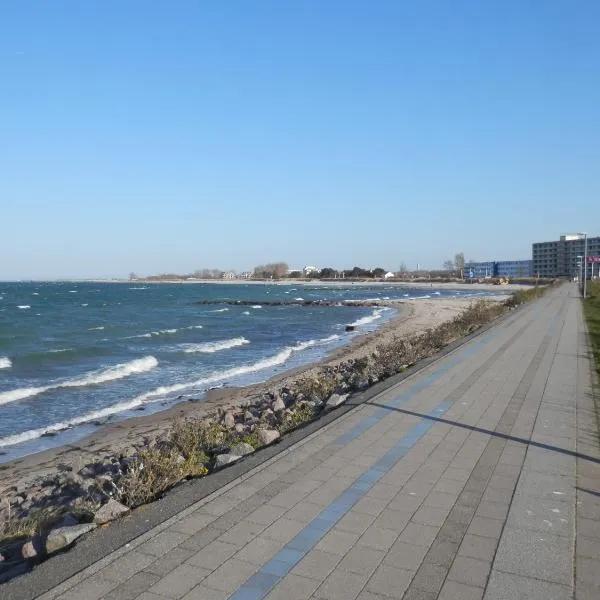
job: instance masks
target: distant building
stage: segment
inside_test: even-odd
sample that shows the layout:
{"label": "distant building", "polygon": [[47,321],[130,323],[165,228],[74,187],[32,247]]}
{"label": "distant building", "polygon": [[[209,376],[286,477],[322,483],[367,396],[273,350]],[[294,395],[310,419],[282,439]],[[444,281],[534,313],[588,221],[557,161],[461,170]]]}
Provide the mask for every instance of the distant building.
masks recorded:
{"label": "distant building", "polygon": [[533,260],[518,260],[516,261],[497,261],[469,262],[465,264],[464,272],[466,278],[494,278],[501,277],[513,279],[516,278],[527,278],[533,276]]}
{"label": "distant building", "polygon": [[386,274],[385,272],[384,278],[387,279],[395,277],[395,273],[391,272],[387,272]]}
{"label": "distant building", "polygon": [[[580,261],[585,251],[585,237],[581,234],[566,234],[561,236],[559,240],[555,241],[533,243],[532,247],[533,263],[533,271],[535,276],[544,277],[573,277],[578,275]],[[587,237],[587,256],[600,256],[600,237]],[[591,269],[588,267],[588,278],[591,277]]]}
{"label": "distant building", "polygon": [[221,277],[223,278],[221,279],[227,279],[229,280],[237,278],[235,273],[230,271],[231,272],[224,272]]}
{"label": "distant building", "polygon": [[312,266],[308,265],[310,266],[305,266],[303,270],[304,275],[308,277],[312,274],[316,274],[320,273],[321,270],[315,266]]}
{"label": "distant building", "polygon": [[239,277],[242,279],[248,279],[252,278],[252,272],[246,271],[244,272],[242,272]]}

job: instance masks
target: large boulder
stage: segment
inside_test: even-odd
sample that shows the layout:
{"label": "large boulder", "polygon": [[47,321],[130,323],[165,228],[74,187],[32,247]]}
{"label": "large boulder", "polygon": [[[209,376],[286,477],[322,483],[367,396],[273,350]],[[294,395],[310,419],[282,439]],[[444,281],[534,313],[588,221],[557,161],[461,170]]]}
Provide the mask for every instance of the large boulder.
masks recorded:
{"label": "large boulder", "polygon": [[280,437],[280,433],[276,430],[258,429],[256,433],[258,438],[262,445],[268,445],[274,442]]}
{"label": "large boulder", "polygon": [[46,541],[46,552],[49,554],[70,546],[77,539],[81,536],[97,527],[96,523],[87,523],[73,526],[62,527],[51,530]]}
{"label": "large boulder", "polygon": [[233,429],[235,425],[235,419],[233,414],[229,412],[227,413],[226,413],[224,417],[223,422],[226,428],[231,429]]}
{"label": "large boulder", "polygon": [[244,456],[250,454],[254,452],[253,446],[244,442],[235,444],[230,450],[230,453],[237,456]]}
{"label": "large boulder", "polygon": [[112,498],[107,503],[100,507],[94,516],[94,522],[98,524],[104,524],[128,513],[130,509]]}
{"label": "large boulder", "polygon": [[286,407],[285,403],[281,397],[277,396],[272,405],[272,410],[275,412],[279,412],[284,411]]}
{"label": "large boulder", "polygon": [[41,557],[44,553],[44,545],[41,536],[35,534],[31,539],[24,543],[21,549],[21,554],[24,559],[32,559]]}
{"label": "large boulder", "polygon": [[241,458],[242,456],[231,453],[224,453],[226,454],[221,454],[216,457],[214,465],[217,469],[225,466],[234,462],[235,462]]}

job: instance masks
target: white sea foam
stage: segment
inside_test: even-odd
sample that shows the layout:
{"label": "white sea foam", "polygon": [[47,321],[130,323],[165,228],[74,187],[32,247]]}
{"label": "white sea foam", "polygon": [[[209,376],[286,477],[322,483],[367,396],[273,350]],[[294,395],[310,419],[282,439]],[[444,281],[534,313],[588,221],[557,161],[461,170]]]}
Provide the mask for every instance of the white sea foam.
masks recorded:
{"label": "white sea foam", "polygon": [[122,339],[150,338],[157,336],[176,333],[179,329],[165,329],[163,330],[159,330],[137,335],[127,337]]}
{"label": "white sea foam", "polygon": [[127,289],[131,290],[142,290],[149,289],[146,287],[131,287]]}
{"label": "white sea foam", "polygon": [[100,330],[104,330],[106,328],[103,326],[99,326],[97,327],[93,327],[88,329],[88,331]]}
{"label": "white sea foam", "polygon": [[313,340],[309,340],[305,342],[300,342],[295,346],[293,348],[294,351],[301,351],[310,347],[325,345],[340,338],[340,336],[336,334],[324,338]]}
{"label": "white sea foam", "polygon": [[381,318],[382,314],[387,308],[381,308],[373,311],[371,314],[361,318],[350,324],[352,326],[357,327],[369,324]]}
{"label": "white sea foam", "polygon": [[83,307],[87,307],[88,305],[88,303],[82,303],[81,306]]}
{"label": "white sea foam", "polygon": [[67,352],[73,349],[69,348],[60,348],[58,349],[52,349],[47,352],[52,353],[58,353]]}
{"label": "white sea foam", "polygon": [[250,312],[249,311],[245,311],[241,314],[246,315],[250,315]]}
{"label": "white sea foam", "polygon": [[209,312],[220,313],[229,311],[229,308],[223,308],[221,309],[217,309]]}
{"label": "white sea foam", "polygon": [[32,307],[29,305],[18,305],[17,308],[20,309],[29,309]]}
{"label": "white sea foam", "polygon": [[32,295],[36,296],[40,294],[38,292],[34,292],[33,291]]}
{"label": "white sea foam", "polygon": [[0,369],[5,369],[9,368],[13,365],[12,364],[11,360],[7,357],[0,357]]}
{"label": "white sea foam", "polygon": [[20,388],[0,393],[0,405],[16,401],[35,396],[50,390],[63,388],[80,387],[99,384],[120,379],[131,375],[143,373],[151,370],[157,366],[158,362],[156,358],[152,356],[147,356],[142,358],[93,371],[82,376],[55,382],[49,385],[37,387]]}
{"label": "white sea foam", "polygon": [[260,305],[253,305],[252,308],[255,309],[260,309],[263,307]]}
{"label": "white sea foam", "polygon": [[295,297],[295,301],[304,301],[304,299],[300,297],[296,298]]}
{"label": "white sea foam", "polygon": [[204,327],[201,325],[192,325],[185,328],[186,329],[201,329]]}
{"label": "white sea foam", "polygon": [[238,337],[230,339],[212,342],[208,342],[196,344],[183,344],[181,345],[186,353],[212,353],[248,344],[250,343],[245,337]]}
{"label": "white sea foam", "polygon": [[78,293],[78,291],[76,290],[70,290],[69,293]]}

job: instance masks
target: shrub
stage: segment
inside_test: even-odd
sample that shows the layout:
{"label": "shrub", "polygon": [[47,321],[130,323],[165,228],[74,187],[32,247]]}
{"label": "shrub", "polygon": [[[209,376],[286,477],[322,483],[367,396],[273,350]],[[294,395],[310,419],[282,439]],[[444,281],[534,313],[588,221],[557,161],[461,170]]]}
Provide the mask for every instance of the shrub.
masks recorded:
{"label": "shrub", "polygon": [[286,433],[313,419],[314,414],[312,406],[306,403],[301,403],[293,411],[284,414],[282,421],[278,428],[281,433]]}
{"label": "shrub", "polygon": [[303,394],[304,398],[316,400],[324,401],[332,395],[336,387],[337,381],[333,376],[322,373],[318,377],[306,378],[299,380],[296,384],[297,394]]}

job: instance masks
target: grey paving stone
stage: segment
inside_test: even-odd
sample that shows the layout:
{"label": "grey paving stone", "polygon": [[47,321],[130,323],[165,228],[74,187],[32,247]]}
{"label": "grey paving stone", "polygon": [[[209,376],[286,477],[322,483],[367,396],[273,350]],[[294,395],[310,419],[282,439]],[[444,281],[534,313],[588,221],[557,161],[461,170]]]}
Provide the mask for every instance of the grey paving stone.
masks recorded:
{"label": "grey paving stone", "polygon": [[449,508],[421,507],[412,517],[412,521],[420,524],[436,526],[441,526],[447,518],[449,512]]}
{"label": "grey paving stone", "polygon": [[411,519],[413,515],[413,511],[409,510],[395,510],[390,508],[386,508],[373,523],[374,526],[382,529],[386,529],[398,532],[399,533],[404,529]]}
{"label": "grey paving stone", "polygon": [[379,550],[388,550],[398,538],[399,534],[396,531],[370,526],[360,538],[356,544],[369,547]]}
{"label": "grey paving stone", "polygon": [[231,593],[238,588],[251,576],[258,570],[256,565],[244,562],[234,558],[229,560],[214,571],[203,580],[202,585],[213,589]]}
{"label": "grey paving stone", "polygon": [[315,549],[340,555],[344,555],[355,545],[359,538],[359,535],[352,533],[338,530],[334,528],[321,539],[315,547]]}
{"label": "grey paving stone", "polygon": [[188,558],[198,551],[179,546],[171,550],[154,561],[144,568],[144,571],[159,576],[164,576],[181,564],[187,561]]}
{"label": "grey paving stone", "polygon": [[[225,600],[229,597],[228,593],[221,590],[217,590],[205,587],[201,583],[184,596],[181,600]],[[160,599],[156,595],[155,600]]]}
{"label": "grey paving stone", "polygon": [[347,514],[336,524],[336,528],[341,531],[345,531],[359,535],[362,535],[371,525],[375,520],[375,516],[358,513],[353,510]]}
{"label": "grey paving stone", "polygon": [[211,570],[188,564],[183,564],[176,568],[153,585],[148,591],[164,597],[178,599],[182,597],[210,574]]}
{"label": "grey paving stone", "polygon": [[546,533],[541,533],[524,530],[518,530],[507,528],[504,532],[497,553],[494,564],[494,568],[502,571],[567,585],[572,581],[572,551],[570,539]]}
{"label": "grey paving stone", "polygon": [[195,512],[181,520],[173,524],[170,528],[173,531],[177,531],[189,535],[191,535],[199,531],[215,520],[215,516],[204,512],[200,510]]}
{"label": "grey paving stone", "polygon": [[480,517],[504,520],[508,514],[510,506],[508,503],[500,502],[482,501],[477,508],[475,514]]}
{"label": "grey paving stone", "polygon": [[258,536],[250,542],[235,554],[235,558],[239,560],[260,566],[264,565],[284,547],[285,543],[283,542],[269,539]]}
{"label": "grey paving stone", "polygon": [[583,584],[582,587],[595,590],[600,598],[600,555],[593,558],[578,556],[576,560],[576,573],[578,585]]}
{"label": "grey paving stone", "polygon": [[342,559],[341,555],[331,553],[313,549],[295,566],[291,572],[297,575],[311,578],[320,581],[324,581],[339,563]]}
{"label": "grey paving stone", "polygon": [[499,539],[504,525],[504,521],[487,517],[486,518],[475,516],[472,520],[467,530],[470,534]]}
{"label": "grey paving stone", "polygon": [[103,578],[120,582],[124,581],[135,574],[147,568],[156,559],[152,556],[140,553],[134,550],[121,556],[115,561],[100,571],[99,575]]}
{"label": "grey paving stone", "polygon": [[156,576],[145,572],[141,572],[134,575],[102,598],[102,600],[133,600],[139,597],[139,595],[146,591],[156,583],[160,578]]}
{"label": "grey paving stone", "polygon": [[367,580],[366,576],[348,572],[337,568],[318,588],[314,594],[315,597],[326,600],[354,600],[362,590]]}
{"label": "grey paving stone", "polygon": [[61,600],[98,600],[118,586],[116,581],[104,579],[97,574],[88,578],[60,596]]}
{"label": "grey paving stone", "polygon": [[482,588],[470,586],[454,581],[447,580],[444,585],[438,597],[438,600],[482,600],[484,591]]}
{"label": "grey paving stone", "polygon": [[186,562],[186,564],[212,571],[217,568],[240,550],[240,546],[227,543],[220,540],[215,540],[207,546],[190,557]]}
{"label": "grey paving stone", "polygon": [[392,546],[386,555],[383,562],[388,565],[396,567],[404,570],[417,571],[427,553],[427,547],[418,545],[410,544],[397,540]]}
{"label": "grey paving stone", "polygon": [[491,568],[491,562],[486,561],[475,558],[463,556],[457,556],[448,575],[448,579],[464,584],[483,588],[486,584]]}
{"label": "grey paving stone", "polygon": [[438,528],[433,526],[423,525],[410,522],[399,536],[399,540],[407,543],[429,547],[436,536],[438,532]]}
{"label": "grey paving stone", "polygon": [[165,596],[160,596],[156,594],[147,591],[137,596],[135,600],[164,600]]}
{"label": "grey paving stone", "polygon": [[438,594],[448,573],[448,569],[441,565],[425,562],[423,562],[416,574],[409,587],[409,592],[413,588],[436,594]]}
{"label": "grey paving stone", "polygon": [[509,573],[505,573],[494,569],[484,595],[484,600],[572,600],[573,596],[570,587],[561,585],[538,579],[521,576]]}
{"label": "grey paving stone", "polygon": [[369,497],[365,497],[358,501],[354,506],[352,510],[355,512],[368,515],[377,516],[388,506],[389,502],[387,499],[381,499]]}
{"label": "grey paving stone", "polygon": [[150,540],[140,545],[136,550],[141,553],[157,557],[162,556],[177,546],[178,546],[189,539],[188,535],[182,533],[166,530],[158,534]]}
{"label": "grey paving stone", "polygon": [[266,526],[270,525],[284,514],[289,509],[282,507],[273,505],[265,504],[248,515],[247,520],[254,523],[261,524]]}
{"label": "grey paving stone", "polygon": [[496,551],[498,543],[495,538],[484,537],[470,534],[466,534],[462,541],[458,551],[458,555],[468,557],[474,558],[489,562],[493,561]]}
{"label": "grey paving stone", "polygon": [[179,547],[185,550],[197,551],[205,547],[210,543],[222,535],[223,531],[215,528],[210,525],[186,539]]}
{"label": "grey paving stone", "polygon": [[321,583],[313,579],[293,574],[288,574],[265,599],[268,600],[305,600],[309,598]]}
{"label": "grey paving stone", "polygon": [[351,572],[369,577],[381,563],[385,556],[385,552],[369,548],[358,546],[354,546],[344,557],[338,566],[340,570]]}
{"label": "grey paving stone", "polygon": [[245,520],[243,520],[229,529],[227,532],[220,536],[219,540],[228,543],[236,545],[240,547],[246,544],[256,537],[265,529],[264,525],[255,523]]}
{"label": "grey paving stone", "polygon": [[446,508],[450,509],[456,502],[458,497],[457,495],[444,492],[433,491],[425,498],[423,502],[423,506],[426,506],[438,508]]}
{"label": "grey paving stone", "polygon": [[414,575],[414,571],[401,569],[384,564],[379,566],[366,585],[365,591],[376,594],[380,594],[388,598],[401,599],[409,585]]}
{"label": "grey paving stone", "polygon": [[443,566],[449,569],[459,549],[459,543],[448,540],[444,540],[443,538],[437,538],[432,544],[428,551],[426,560],[427,562]]}
{"label": "grey paving stone", "polygon": [[305,526],[305,524],[294,520],[282,517],[267,528],[261,532],[261,537],[282,541],[287,543],[297,535]]}
{"label": "grey paving stone", "polygon": [[578,556],[593,558],[600,556],[600,539],[586,537],[585,532],[581,532],[577,537],[577,542],[576,551]]}

